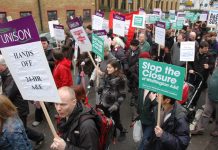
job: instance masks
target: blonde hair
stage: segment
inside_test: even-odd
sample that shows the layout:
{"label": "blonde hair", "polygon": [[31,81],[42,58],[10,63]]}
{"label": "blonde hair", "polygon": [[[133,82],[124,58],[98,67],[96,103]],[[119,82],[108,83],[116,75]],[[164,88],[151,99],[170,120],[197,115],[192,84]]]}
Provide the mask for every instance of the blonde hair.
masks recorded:
{"label": "blonde hair", "polygon": [[120,47],[125,48],[125,43],[122,41],[123,40],[118,37],[114,37],[114,39],[113,39],[116,43],[115,47],[122,46]]}
{"label": "blonde hair", "polygon": [[17,112],[17,110],[13,103],[5,96],[4,95],[0,95],[0,118],[5,120],[10,117],[15,115]]}

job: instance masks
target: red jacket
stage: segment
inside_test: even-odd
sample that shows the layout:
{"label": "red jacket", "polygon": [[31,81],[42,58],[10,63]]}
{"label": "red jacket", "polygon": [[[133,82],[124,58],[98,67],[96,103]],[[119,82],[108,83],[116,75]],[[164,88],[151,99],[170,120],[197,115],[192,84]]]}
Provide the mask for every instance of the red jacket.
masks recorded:
{"label": "red jacket", "polygon": [[55,83],[58,89],[59,88],[65,86],[73,86],[73,82],[72,77],[70,66],[71,66],[71,61],[65,58],[64,59],[60,61],[57,61],[55,62],[55,66],[53,72],[53,76]]}

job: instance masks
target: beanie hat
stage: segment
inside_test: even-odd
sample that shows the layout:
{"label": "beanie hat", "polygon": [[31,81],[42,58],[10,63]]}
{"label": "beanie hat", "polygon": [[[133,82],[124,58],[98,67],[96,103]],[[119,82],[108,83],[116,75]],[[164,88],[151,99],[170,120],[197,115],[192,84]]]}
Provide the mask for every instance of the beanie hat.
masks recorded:
{"label": "beanie hat", "polygon": [[0,55],[0,64],[5,65],[3,64],[7,64],[6,63],[2,55]]}
{"label": "beanie hat", "polygon": [[142,52],[141,54],[140,52],[139,58],[150,59],[151,58],[149,52]]}

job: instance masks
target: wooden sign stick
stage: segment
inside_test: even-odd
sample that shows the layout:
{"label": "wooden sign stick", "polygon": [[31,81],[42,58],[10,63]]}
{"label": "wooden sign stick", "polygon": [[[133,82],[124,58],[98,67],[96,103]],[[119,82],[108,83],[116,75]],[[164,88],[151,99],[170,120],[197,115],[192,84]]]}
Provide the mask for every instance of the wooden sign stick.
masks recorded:
{"label": "wooden sign stick", "polygon": [[158,102],[158,106],[157,119],[157,126],[161,127],[160,126],[160,118],[161,104],[163,96],[160,94],[159,93],[157,98]]}

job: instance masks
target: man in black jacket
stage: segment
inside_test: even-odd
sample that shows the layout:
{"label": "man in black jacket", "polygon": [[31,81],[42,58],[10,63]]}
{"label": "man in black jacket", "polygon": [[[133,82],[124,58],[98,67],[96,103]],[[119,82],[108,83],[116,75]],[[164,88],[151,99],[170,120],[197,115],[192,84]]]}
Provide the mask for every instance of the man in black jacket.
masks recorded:
{"label": "man in black jacket", "polygon": [[156,126],[154,130],[154,134],[152,138],[149,143],[148,148],[145,149],[147,150],[183,150],[187,149],[190,139],[189,132],[189,125],[187,121],[186,113],[186,109],[182,107],[179,103],[177,103],[175,99],[165,96],[163,96],[163,98],[161,102],[161,104],[163,108],[163,112],[161,116],[160,122],[160,126]]}
{"label": "man in black jacket", "polygon": [[62,135],[61,138],[59,137],[54,138],[54,140],[51,146],[52,149],[65,150],[97,150],[98,148],[98,131],[95,123],[93,119],[87,119],[83,121],[80,120],[81,116],[88,114],[89,114],[90,110],[90,108],[86,108],[81,102],[76,100],[75,94],[73,89],[69,87],[62,87],[58,89],[59,94],[62,102],[60,103],[56,103],[55,106],[58,113],[61,118],[62,118],[60,123],[58,127],[59,131]]}
{"label": "man in black jacket", "polygon": [[44,140],[44,135],[41,133],[35,131],[30,128],[27,127],[27,117],[29,113],[29,108],[28,101],[24,100],[15,82],[14,81],[12,76],[5,62],[5,61],[1,54],[0,57],[0,74],[2,81],[2,90],[3,94],[7,96],[17,108],[19,117],[20,117],[23,123],[27,133],[28,138],[36,142],[35,149],[38,149],[41,145]]}

